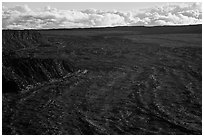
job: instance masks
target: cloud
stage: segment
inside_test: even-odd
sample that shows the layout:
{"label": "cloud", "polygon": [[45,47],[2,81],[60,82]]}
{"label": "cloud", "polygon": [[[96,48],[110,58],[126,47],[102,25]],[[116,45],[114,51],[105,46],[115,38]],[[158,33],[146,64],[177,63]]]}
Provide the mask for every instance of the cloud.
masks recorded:
{"label": "cloud", "polygon": [[187,4],[189,3],[182,3],[184,4],[172,5],[168,4],[161,7],[156,7],[144,10],[146,12],[138,14],[137,13],[137,17],[138,17],[142,20],[145,18],[149,18],[150,20],[150,22],[148,22],[148,25],[167,25],[190,24],[197,24],[202,22],[202,14],[201,3],[193,3]]}
{"label": "cloud", "polygon": [[155,7],[146,9],[142,9],[137,11],[126,11],[128,12],[113,10],[99,10],[95,9],[77,10],[61,10],[48,6],[42,9],[36,10],[35,11],[31,9],[26,5],[20,6],[18,5],[12,8],[10,8],[3,6],[2,11],[3,9],[2,16],[2,27],[5,29],[37,29],[60,28],[75,28],[82,27],[80,28],[91,27],[101,27],[124,26],[126,25],[131,26],[137,26],[144,25],[148,26],[155,25],[171,25],[186,24],[184,25],[191,24],[197,24],[202,23],[202,7],[201,3],[176,3],[172,4],[167,4],[160,7]]}

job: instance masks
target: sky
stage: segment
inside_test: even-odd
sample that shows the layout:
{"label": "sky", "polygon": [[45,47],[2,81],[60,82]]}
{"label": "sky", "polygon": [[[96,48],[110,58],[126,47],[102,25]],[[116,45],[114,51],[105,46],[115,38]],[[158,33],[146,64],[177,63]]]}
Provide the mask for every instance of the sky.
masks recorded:
{"label": "sky", "polygon": [[98,3],[90,2],[76,2],[78,3],[70,2],[8,2],[10,3],[2,2],[2,29],[40,29],[63,28],[79,28],[102,27],[127,26],[150,26],[173,25],[177,25],[202,24],[202,7],[201,3],[193,3],[195,2],[187,3],[183,3],[151,2],[96,2]]}
{"label": "sky", "polygon": [[126,11],[136,9],[147,8],[149,7],[163,5],[167,3],[163,2],[107,2],[109,3],[105,2],[69,2],[70,3],[62,2],[46,2],[42,3],[38,2],[10,2],[8,3],[3,3],[4,6],[9,7],[11,8],[16,6],[17,5],[26,5],[30,8],[34,10],[40,8],[47,7],[45,6],[50,6],[50,7],[59,9],[64,10],[72,10],[72,9],[76,10],[89,9],[91,8],[103,10],[108,10],[112,9]]}

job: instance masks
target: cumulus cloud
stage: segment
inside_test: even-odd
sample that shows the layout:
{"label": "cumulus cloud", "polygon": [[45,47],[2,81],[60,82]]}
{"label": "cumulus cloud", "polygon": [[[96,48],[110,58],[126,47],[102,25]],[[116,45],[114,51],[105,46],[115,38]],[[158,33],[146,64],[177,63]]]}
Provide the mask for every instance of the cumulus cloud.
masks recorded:
{"label": "cumulus cloud", "polygon": [[101,27],[124,26],[138,26],[143,25],[147,26],[156,25],[178,25],[197,24],[202,23],[202,7],[201,3],[181,3],[177,4],[167,4],[163,6],[159,7],[155,7],[146,9],[142,9],[137,11],[126,11],[128,12],[113,10],[99,10],[95,9],[77,10],[61,10],[54,8],[48,6],[42,9],[36,10],[35,11],[31,9],[26,5],[16,6],[12,8],[8,8],[3,5],[2,12],[2,27],[5,29],[37,29],[60,28],[77,28],[82,27],[80,28],[93,27]]}

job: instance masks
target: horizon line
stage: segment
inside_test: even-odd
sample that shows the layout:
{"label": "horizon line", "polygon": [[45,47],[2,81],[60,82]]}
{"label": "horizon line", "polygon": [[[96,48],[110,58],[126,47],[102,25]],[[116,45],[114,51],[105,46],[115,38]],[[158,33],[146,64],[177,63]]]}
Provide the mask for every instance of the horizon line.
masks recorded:
{"label": "horizon line", "polygon": [[112,28],[127,27],[148,27],[146,28],[155,27],[175,27],[190,26],[198,26],[202,25],[202,23],[200,24],[181,24],[165,25],[150,25],[144,26],[146,25],[142,26],[143,25],[139,26],[124,26],[126,25],[122,26],[111,26],[105,27],[107,26],[103,27],[97,27],[99,26],[95,27],[86,27],[82,28],[84,27],[72,28],[48,28],[42,29],[44,28],[38,29],[33,28],[29,29],[6,29],[2,28],[2,30],[64,30],[62,29],[66,30],[81,29],[97,29]]}

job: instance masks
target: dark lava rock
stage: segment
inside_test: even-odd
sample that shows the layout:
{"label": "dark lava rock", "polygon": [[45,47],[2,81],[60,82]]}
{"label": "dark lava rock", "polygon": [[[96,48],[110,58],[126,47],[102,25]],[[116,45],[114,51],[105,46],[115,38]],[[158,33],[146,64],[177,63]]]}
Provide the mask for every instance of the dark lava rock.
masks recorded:
{"label": "dark lava rock", "polygon": [[2,130],[4,135],[69,135],[85,135],[109,135],[127,135],[131,134],[136,135],[198,135],[202,134],[202,58],[201,33],[201,26],[161,27],[154,27],[150,28],[140,27],[125,27],[97,29],[49,30],[25,30],[21,31],[13,30],[3,31],[3,57],[2,61],[3,75],[2,77],[3,93],[2,99],[3,103],[3,111]]}

